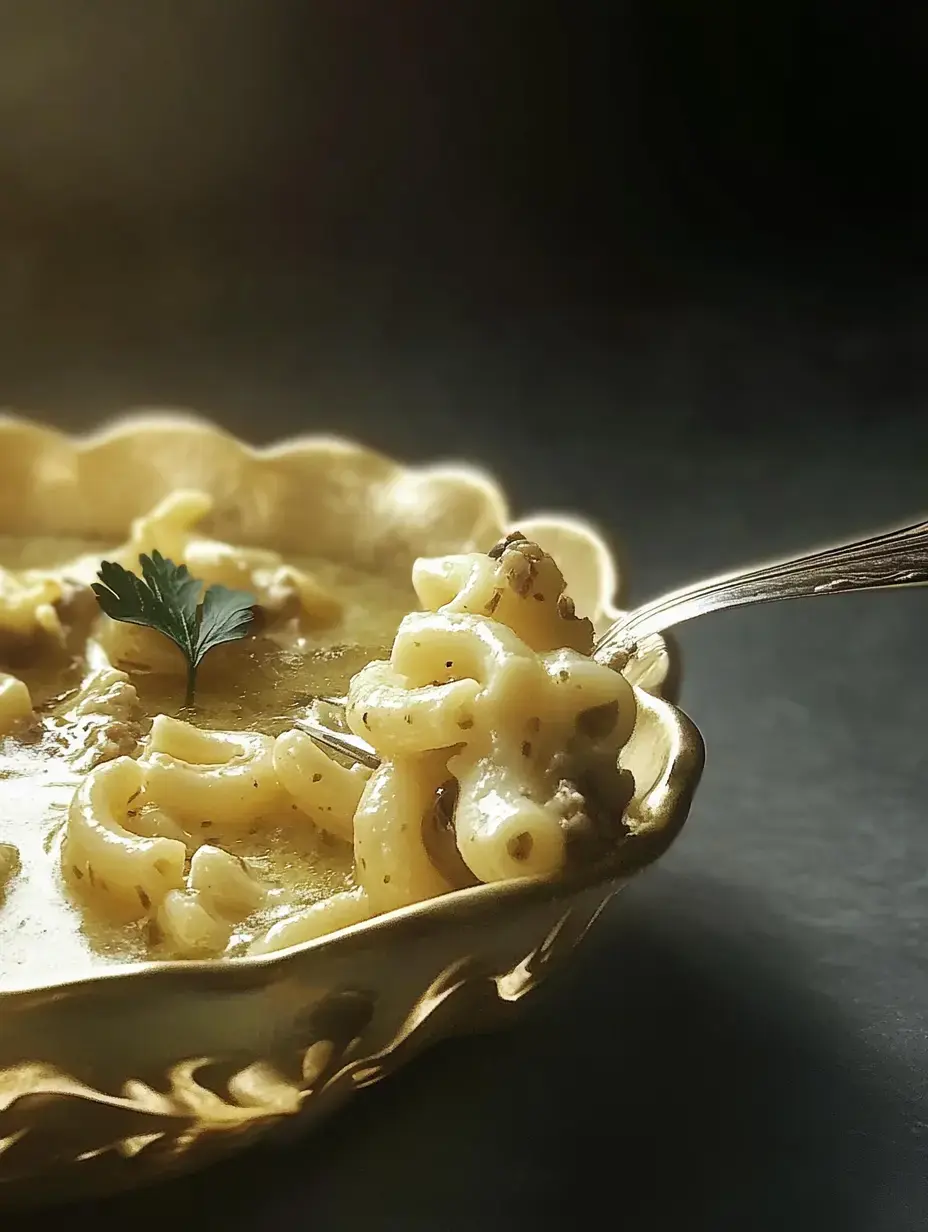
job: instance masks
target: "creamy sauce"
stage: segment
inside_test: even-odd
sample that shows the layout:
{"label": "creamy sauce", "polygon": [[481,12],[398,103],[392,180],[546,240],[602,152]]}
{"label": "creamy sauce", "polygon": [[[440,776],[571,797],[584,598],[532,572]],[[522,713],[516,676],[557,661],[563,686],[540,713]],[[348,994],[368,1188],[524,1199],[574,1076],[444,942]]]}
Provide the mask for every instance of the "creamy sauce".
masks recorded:
{"label": "creamy sauce", "polygon": [[[41,727],[31,735],[0,738],[0,843],[13,843],[19,850],[22,868],[0,895],[0,987],[22,987],[82,977],[107,965],[169,956],[146,921],[126,922],[104,916],[99,898],[80,899],[89,889],[64,878],[60,865],[60,849],[70,800],[82,776],[73,763],[74,734],[63,717],[69,696],[80,684],[100,647],[92,641],[76,653],[42,656],[41,660],[0,652],[0,669],[11,671],[29,686]],[[318,694],[343,693],[351,676],[372,658],[387,657],[398,622],[416,603],[407,579],[372,576],[326,561],[299,559],[290,562],[310,573],[345,604],[344,616],[336,627],[281,639],[262,634],[214,651],[200,672],[193,722],[203,727],[279,734]],[[268,818],[246,832],[225,832],[219,819],[205,819],[192,845],[209,842],[243,857],[263,883],[272,886],[266,905],[236,928],[228,954],[239,953],[274,920],[352,884],[351,846],[323,834],[294,807],[285,815]],[[0,536],[0,565],[12,569],[54,567],[85,553],[97,560],[106,554],[106,546],[61,540],[16,540]],[[144,673],[116,663],[130,674],[147,717],[181,712],[184,675]]]}

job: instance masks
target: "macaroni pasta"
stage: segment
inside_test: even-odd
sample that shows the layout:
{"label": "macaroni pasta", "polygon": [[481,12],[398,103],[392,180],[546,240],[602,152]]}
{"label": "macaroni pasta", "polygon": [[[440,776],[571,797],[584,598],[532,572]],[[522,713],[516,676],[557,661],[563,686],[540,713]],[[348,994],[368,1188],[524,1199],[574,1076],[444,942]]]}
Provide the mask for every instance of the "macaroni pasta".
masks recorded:
{"label": "macaroni pasta", "polygon": [[161,715],[154,720],[147,747],[140,760],[146,788],[153,799],[170,815],[181,822],[196,824],[214,816],[221,817],[227,825],[238,826],[246,825],[273,811],[281,802],[282,794],[274,764],[274,742],[270,737],[248,732],[208,732],[199,730],[191,724]]}
{"label": "macaroni pasta", "polygon": [[32,638],[35,634],[43,632],[57,638],[61,637],[62,627],[55,605],[62,597],[62,584],[50,576],[45,576],[36,571],[29,571],[18,576],[11,571],[0,567],[0,641],[8,639],[18,640]]}
{"label": "macaroni pasta", "polygon": [[[161,552],[201,581],[253,592],[261,615],[230,667],[237,692],[218,710],[161,714],[160,690],[175,688],[183,656],[155,630],[116,622],[77,602],[93,554],[58,570],[0,570],[0,646],[53,634],[59,660],[81,665],[64,690],[52,695],[14,658],[0,676],[0,742],[25,757],[55,756],[57,781],[69,784],[63,833],[46,847],[58,852],[69,907],[87,922],[118,921],[160,954],[193,959],[245,953],[268,954],[476,883],[555,875],[582,850],[577,835],[613,842],[630,791],[617,759],[635,724],[636,696],[624,677],[592,660],[593,624],[576,614],[558,564],[536,544],[515,532],[490,551],[419,559],[411,574],[420,609],[390,620],[387,635],[361,642],[350,633],[353,603],[275,552],[226,544],[199,531],[214,502],[200,491],[179,491],[133,522],[124,545],[105,555],[134,570],[140,554]],[[327,754],[292,722],[324,687],[299,694],[293,683],[308,662],[347,693],[342,722],[380,755],[375,771]],[[18,840],[0,843],[0,897],[31,874]],[[268,628],[290,622],[337,632],[325,642],[271,637]],[[267,712],[255,722],[244,681],[261,680]],[[71,624],[80,619],[83,659]]]}
{"label": "macaroni pasta", "polygon": [[28,687],[23,681],[12,675],[0,671],[0,736],[6,735],[20,725],[32,719],[33,713],[32,701]]}
{"label": "macaroni pasta", "polygon": [[[456,887],[438,868],[423,839],[423,824],[435,808],[439,788],[450,785],[456,793],[453,822],[457,847],[466,869],[483,882],[556,873],[565,862],[571,820],[586,803],[573,780],[597,778],[604,791],[619,782],[618,752],[633,730],[636,711],[634,692],[622,676],[588,658],[593,627],[577,618],[556,564],[539,549],[514,535],[488,556],[473,554],[417,562],[413,576],[417,594],[433,610],[406,616],[399,628],[389,661],[372,662],[350,681],[346,712],[349,729],[372,744],[384,760],[363,791],[354,814],[354,855],[358,886],[279,923],[253,945],[253,952],[266,953],[357,923],[376,913],[440,895]],[[311,782],[302,780],[301,808],[310,813]]]}

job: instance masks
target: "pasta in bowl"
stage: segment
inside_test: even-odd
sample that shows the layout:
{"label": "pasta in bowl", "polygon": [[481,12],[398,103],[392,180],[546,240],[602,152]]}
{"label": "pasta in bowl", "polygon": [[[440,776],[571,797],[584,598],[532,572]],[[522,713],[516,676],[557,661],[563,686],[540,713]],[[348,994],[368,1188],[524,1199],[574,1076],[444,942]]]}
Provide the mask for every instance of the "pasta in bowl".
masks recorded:
{"label": "pasta in bowl", "polygon": [[[589,658],[595,634],[613,615],[614,567],[599,538],[578,521],[542,516],[511,521],[491,482],[466,468],[405,468],[357,447],[318,437],[255,452],[190,416],[140,415],[77,443],[18,420],[3,421],[0,499],[0,1102],[0,1200],[111,1189],[203,1161],[283,1121],[303,1124],[398,1065],[433,1036],[503,1019],[578,940],[620,884],[666,848],[683,821],[703,762],[699,733],[660,693],[668,663],[665,645],[652,638],[620,675]],[[342,723],[381,755],[375,770],[333,758],[298,728],[298,718],[327,694],[346,694]]]}

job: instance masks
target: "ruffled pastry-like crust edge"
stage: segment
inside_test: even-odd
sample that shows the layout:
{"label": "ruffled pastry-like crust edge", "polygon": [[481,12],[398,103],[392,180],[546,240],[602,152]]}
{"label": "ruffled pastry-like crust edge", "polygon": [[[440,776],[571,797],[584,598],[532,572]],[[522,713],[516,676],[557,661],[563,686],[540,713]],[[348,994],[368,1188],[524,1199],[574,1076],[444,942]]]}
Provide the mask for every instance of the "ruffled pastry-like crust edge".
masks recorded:
{"label": "ruffled pastry-like crust edge", "polygon": [[[179,488],[203,489],[215,499],[215,509],[204,530],[228,542],[269,546],[285,552],[328,557],[361,567],[388,566],[406,570],[417,556],[487,549],[502,535],[518,527],[558,559],[579,612],[590,616],[600,632],[618,613],[619,572],[605,542],[592,526],[573,516],[543,513],[512,519],[503,492],[489,475],[461,463],[410,467],[356,443],[328,435],[297,436],[263,448],[252,447],[200,417],[183,411],[136,410],[121,416],[89,435],[71,436],[16,415],[0,414],[0,534],[39,536],[71,535],[116,544],[124,539],[130,520],[151,510],[166,494]],[[671,668],[666,646],[661,638],[651,638],[626,671],[634,684],[659,694]]]}

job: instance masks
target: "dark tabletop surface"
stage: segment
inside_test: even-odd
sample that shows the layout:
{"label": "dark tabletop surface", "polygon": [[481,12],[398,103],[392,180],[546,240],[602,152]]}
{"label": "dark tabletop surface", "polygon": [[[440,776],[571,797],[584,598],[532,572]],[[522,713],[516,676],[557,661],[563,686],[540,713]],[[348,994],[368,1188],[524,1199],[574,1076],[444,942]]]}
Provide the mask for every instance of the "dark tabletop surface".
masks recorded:
{"label": "dark tabletop surface", "polygon": [[[342,64],[316,88],[348,109],[340,140],[366,173],[344,171],[333,135],[311,129],[309,165],[323,185],[321,206],[308,174],[283,173],[236,214],[220,207],[249,159],[214,159],[186,203],[138,157],[120,160],[117,121],[82,177],[64,158],[41,167],[18,146],[0,149],[5,225],[0,253],[0,398],[64,427],[85,427],[129,404],[193,405],[255,441],[315,428],[361,438],[410,461],[464,456],[494,471],[520,511],[540,506],[582,511],[620,547],[631,602],[713,571],[924,514],[928,455],[928,303],[892,212],[852,212],[841,176],[854,159],[821,156],[832,195],[817,198],[816,227],[797,227],[797,173],[768,129],[758,148],[781,150],[768,179],[746,155],[738,166],[748,188],[696,194],[683,221],[667,209],[677,174],[699,178],[693,163],[664,156],[667,189],[644,200],[608,184],[593,146],[564,168],[578,133],[547,118],[541,137],[513,91],[493,162],[496,186],[473,187],[479,123],[463,124],[436,84],[453,77],[452,36],[418,62],[406,42],[396,63],[434,72],[377,77],[376,28],[353,61],[331,6],[321,5]],[[543,989],[523,1023],[508,1033],[442,1044],[301,1141],[94,1208],[97,1232],[217,1219],[226,1229],[518,1229],[605,1217],[631,1232],[667,1229],[911,1232],[928,1226],[928,916],[927,593],[887,592],[717,614],[680,630],[684,705],[705,734],[708,766],[688,823],[668,857],[615,899],[563,978]],[[68,149],[80,88],[63,73],[58,112],[0,97],[38,148]],[[520,86],[564,97],[553,40]],[[647,180],[639,130],[626,124],[607,150]],[[197,160],[180,117],[166,123],[185,175]],[[704,172],[740,148],[732,133],[702,148]],[[124,149],[155,148],[160,131],[145,112]],[[497,118],[496,71],[467,99]],[[361,154],[371,130],[391,148],[388,170]],[[375,106],[351,110],[355,84],[375,74]],[[638,6],[679,24],[684,5]],[[109,105],[99,90],[88,105],[90,130]],[[212,111],[203,103],[194,119],[209,135]],[[644,26],[638,46],[663,65]],[[544,196],[547,156],[561,160]],[[285,72],[276,106],[292,108]],[[223,55],[246,54],[230,35]]]}
{"label": "dark tabletop surface", "polygon": [[[690,821],[669,856],[616,899],[564,978],[541,994],[526,1022],[511,1033],[442,1045],[300,1143],[97,1208],[98,1229],[154,1226],[182,1211],[220,1214],[227,1229],[287,1228],[297,1218],[317,1228],[530,1228],[545,1214],[616,1209],[627,1229],[696,1228],[915,1230],[928,1218],[928,856],[924,594],[889,592],[714,615],[681,630],[685,706],[704,732],[709,761]],[[635,325],[628,355],[605,354],[565,336],[556,347],[451,337],[398,360],[356,351],[353,367],[326,373],[343,394],[337,414],[306,390],[324,378],[295,357],[238,348],[233,366],[213,355],[185,377],[178,364],[170,399],[199,402],[202,388],[231,425],[261,439],[317,424],[374,440],[409,458],[466,455],[493,468],[522,510],[539,503],[584,511],[624,548],[631,596],[641,598],[703,573],[904,518],[924,510],[928,419],[912,406],[919,338],[899,327],[871,333],[749,318],[741,312]],[[596,446],[597,424],[611,414],[624,426],[605,449]],[[405,412],[387,423],[370,408],[381,397]],[[814,405],[823,418],[806,422],[794,409]],[[736,416],[744,405],[760,408],[750,425]],[[527,427],[526,407],[539,416],[543,432]],[[253,406],[262,406],[261,428],[248,427]]]}

